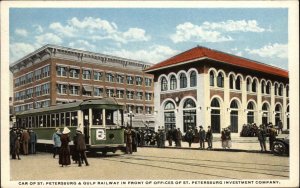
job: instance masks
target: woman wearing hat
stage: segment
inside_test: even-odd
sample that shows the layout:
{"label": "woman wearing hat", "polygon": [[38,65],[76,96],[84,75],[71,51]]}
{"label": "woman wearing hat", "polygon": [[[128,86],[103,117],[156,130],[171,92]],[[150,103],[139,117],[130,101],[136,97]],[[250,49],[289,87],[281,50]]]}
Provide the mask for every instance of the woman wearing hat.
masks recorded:
{"label": "woman wearing hat", "polygon": [[70,150],[69,145],[70,139],[69,135],[70,131],[67,127],[65,127],[60,138],[61,142],[61,145],[59,157],[59,164],[63,166],[66,165],[66,166],[71,164],[70,155]]}

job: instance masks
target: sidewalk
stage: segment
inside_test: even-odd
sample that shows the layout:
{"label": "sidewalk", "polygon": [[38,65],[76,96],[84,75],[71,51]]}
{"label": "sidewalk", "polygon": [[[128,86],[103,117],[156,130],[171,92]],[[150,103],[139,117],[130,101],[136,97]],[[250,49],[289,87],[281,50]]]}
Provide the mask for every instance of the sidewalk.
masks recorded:
{"label": "sidewalk", "polygon": [[[242,137],[236,136],[238,137],[232,137],[232,146],[230,149],[226,149],[222,148],[222,146],[221,141],[219,137],[214,137],[213,144],[213,149],[209,150],[211,151],[220,151],[239,152],[244,152],[261,153],[261,150],[259,142],[257,137]],[[188,142],[183,142],[181,143],[182,147],[181,148],[175,147],[175,143],[173,140],[172,145],[170,147],[167,140],[165,143],[165,148],[172,149],[187,149],[200,150],[200,143],[192,143],[192,147],[189,147]],[[269,142],[268,137],[266,141],[266,146],[267,152],[263,152],[266,153],[270,153],[269,146]],[[284,137],[287,135],[282,134],[277,137]],[[143,146],[146,147],[158,147],[156,146]],[[207,142],[205,142],[205,148],[207,148]]]}

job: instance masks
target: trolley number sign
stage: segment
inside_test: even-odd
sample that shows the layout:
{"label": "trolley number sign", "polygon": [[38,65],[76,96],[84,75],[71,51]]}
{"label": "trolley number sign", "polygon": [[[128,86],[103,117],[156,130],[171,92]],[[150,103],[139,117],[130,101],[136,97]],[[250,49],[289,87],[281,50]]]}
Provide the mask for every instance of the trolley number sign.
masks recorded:
{"label": "trolley number sign", "polygon": [[104,129],[96,129],[96,140],[106,140],[106,130]]}

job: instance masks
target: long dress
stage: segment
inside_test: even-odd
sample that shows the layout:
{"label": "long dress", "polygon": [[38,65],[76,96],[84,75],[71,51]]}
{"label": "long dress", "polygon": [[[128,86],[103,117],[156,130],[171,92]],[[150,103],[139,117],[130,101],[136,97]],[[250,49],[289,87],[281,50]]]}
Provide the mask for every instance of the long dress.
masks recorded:
{"label": "long dress", "polygon": [[70,149],[69,145],[70,139],[68,134],[62,134],[60,140],[61,138],[61,145],[59,157],[59,164],[62,165],[69,165],[71,164],[70,155]]}

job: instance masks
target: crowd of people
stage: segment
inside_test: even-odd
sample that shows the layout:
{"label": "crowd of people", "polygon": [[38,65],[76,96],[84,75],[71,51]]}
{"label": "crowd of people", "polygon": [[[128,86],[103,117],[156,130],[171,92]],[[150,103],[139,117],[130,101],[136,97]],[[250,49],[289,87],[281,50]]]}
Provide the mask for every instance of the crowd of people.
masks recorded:
{"label": "crowd of people", "polygon": [[29,129],[21,128],[14,127],[10,129],[10,154],[12,159],[16,159],[20,160],[20,154],[26,155],[31,154],[36,154],[36,148],[37,138],[37,134],[31,129]]}

